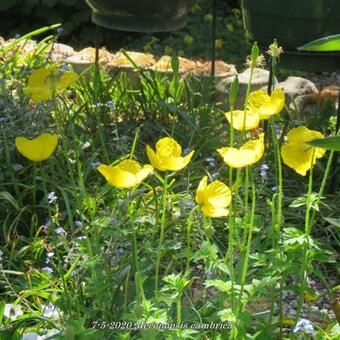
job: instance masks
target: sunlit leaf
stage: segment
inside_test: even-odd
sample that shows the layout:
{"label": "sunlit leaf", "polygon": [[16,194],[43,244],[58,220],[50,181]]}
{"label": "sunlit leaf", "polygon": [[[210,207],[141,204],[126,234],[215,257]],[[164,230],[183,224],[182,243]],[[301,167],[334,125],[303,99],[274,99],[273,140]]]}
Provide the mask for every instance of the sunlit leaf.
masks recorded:
{"label": "sunlit leaf", "polygon": [[306,142],[306,143],[316,147],[324,148],[324,149],[336,151],[340,151],[340,136],[336,136],[338,137],[328,137],[320,139],[317,139]]}
{"label": "sunlit leaf", "polygon": [[297,48],[300,51],[304,51],[323,52],[340,51],[340,34],[336,34],[338,35],[334,35],[321,38],[310,42],[304,45]]}

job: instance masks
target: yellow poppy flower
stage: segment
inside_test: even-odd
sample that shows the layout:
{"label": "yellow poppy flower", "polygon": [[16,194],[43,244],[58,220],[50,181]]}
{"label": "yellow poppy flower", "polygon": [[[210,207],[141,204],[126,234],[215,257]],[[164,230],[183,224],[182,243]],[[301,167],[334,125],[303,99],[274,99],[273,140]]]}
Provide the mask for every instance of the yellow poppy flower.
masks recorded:
{"label": "yellow poppy flower", "polygon": [[190,161],[195,151],[192,151],[187,155],[183,157],[181,156],[182,150],[181,146],[172,138],[166,137],[159,140],[156,144],[156,153],[148,144],[146,147],[147,154],[151,164],[155,168],[161,171],[166,171],[168,170],[173,171],[177,171],[183,169]]}
{"label": "yellow poppy flower", "polygon": [[[245,116],[245,111],[238,110],[234,110],[236,111],[233,111],[233,128],[240,131],[254,129],[258,127],[260,120],[259,114],[256,112],[247,110],[246,114]],[[232,123],[231,116],[231,111],[227,112],[225,115],[227,119],[230,124]],[[245,118],[245,123],[244,121]]]}
{"label": "yellow poppy flower", "polygon": [[285,97],[283,89],[275,89],[269,97],[266,91],[262,90],[258,90],[251,93],[248,98],[248,105],[249,109],[258,112],[261,120],[265,120],[270,118],[273,115],[277,114],[282,111],[285,101]]}
{"label": "yellow poppy flower", "polygon": [[47,159],[51,156],[55,149],[58,143],[58,135],[56,134],[45,133],[31,140],[25,137],[20,136],[15,139],[15,143],[16,147],[21,154],[30,160],[37,162],[42,161]]}
{"label": "yellow poppy flower", "polygon": [[207,175],[201,180],[197,189],[196,196],[196,201],[201,207],[202,211],[206,216],[211,217],[218,217],[227,216],[229,211],[226,209],[229,205],[231,201],[231,191],[228,186],[221,182],[217,180],[214,181],[208,185],[207,182]]}
{"label": "yellow poppy flower", "polygon": [[224,147],[217,150],[223,158],[225,163],[229,166],[233,168],[240,168],[252,165],[259,161],[262,157],[264,153],[264,133],[260,133],[259,139],[249,141],[239,148]]}
{"label": "yellow poppy flower", "polygon": [[78,79],[78,75],[72,71],[68,71],[64,72],[61,76],[57,76],[56,70],[43,68],[39,68],[30,75],[28,79],[28,85],[25,89],[26,92],[30,94],[32,99],[35,104],[42,100],[46,100],[51,98],[54,94],[56,95],[62,93],[66,88],[70,86]]}
{"label": "yellow poppy flower", "polygon": [[137,161],[131,160],[124,160],[115,166],[113,166],[102,164],[97,167],[97,169],[105,178],[110,185],[120,188],[129,188],[134,186],[142,182],[148,175],[152,173],[153,169],[152,165],[145,165],[142,167]]}
{"label": "yellow poppy flower", "polygon": [[[281,155],[284,163],[288,166],[294,169],[299,175],[305,176],[308,170],[316,163],[316,159],[323,157],[326,151],[321,148],[313,147],[305,143],[311,140],[320,138],[324,138],[323,134],[317,131],[310,130],[304,126],[301,126],[290,130],[287,135],[287,144],[283,145],[281,149]],[[313,151],[314,153],[314,159],[313,156]]]}

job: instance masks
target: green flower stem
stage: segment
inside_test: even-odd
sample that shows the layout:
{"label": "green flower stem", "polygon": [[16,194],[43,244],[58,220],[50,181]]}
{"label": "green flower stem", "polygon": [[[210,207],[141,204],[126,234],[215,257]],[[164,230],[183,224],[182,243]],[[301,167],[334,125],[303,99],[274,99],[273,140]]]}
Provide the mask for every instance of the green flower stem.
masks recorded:
{"label": "green flower stem", "polygon": [[[322,182],[320,188],[318,196],[315,203],[316,205],[317,206],[318,206],[324,192],[326,183],[330,172],[334,155],[334,151],[331,151],[328,159],[325,171]],[[310,224],[309,228],[311,228],[313,224],[317,211],[314,209],[311,217]],[[336,134],[336,136],[339,136],[340,134],[340,129],[339,129]]]}
{"label": "green flower stem", "polygon": [[243,127],[243,136],[245,141],[246,139],[246,133],[245,129],[247,112],[248,104],[248,99],[251,89],[251,84],[253,76],[254,68],[253,62],[251,65],[250,75],[247,86],[245,101],[244,106],[244,110]]}
{"label": "green flower stem", "polygon": [[[309,241],[309,237],[311,230],[317,211],[314,209],[310,218],[309,219],[310,213],[310,197],[312,190],[313,165],[313,164],[310,170],[309,178],[308,193],[306,205],[307,205],[306,209],[305,230],[306,243],[304,247],[302,270],[303,280],[300,288],[298,308],[297,314],[296,321],[297,322],[301,312],[304,299],[304,295],[306,286],[306,277],[307,273],[305,273],[308,259],[307,252],[310,246]],[[325,171],[319,191],[318,196],[315,202],[316,206],[318,206],[324,191],[331,167],[334,154],[334,151],[331,151],[328,159]],[[313,157],[314,159],[314,152]]]}
{"label": "green flower stem", "polygon": [[[254,70],[254,66],[253,64],[251,65],[250,76],[247,85],[245,101],[244,106],[245,113],[246,112],[248,105],[248,99],[251,89],[251,84],[253,76]],[[246,119],[246,115],[244,116],[243,127],[245,126]]]}
{"label": "green flower stem", "polygon": [[187,225],[187,251],[186,262],[186,266],[185,275],[188,276],[189,276],[190,272],[190,265],[191,239],[191,230],[193,222],[193,219],[194,213],[198,206],[197,206],[191,210],[189,214]]}
{"label": "green flower stem", "polygon": [[35,161],[33,164],[33,175],[32,173],[33,179],[32,177],[33,183],[32,181],[33,189],[32,195],[33,205],[33,211],[35,211],[36,203],[36,196],[37,190],[36,185],[37,185],[36,181],[37,173],[37,166]]}
{"label": "green flower stem", "polygon": [[308,261],[308,253],[310,246],[310,218],[311,202],[311,198],[313,183],[313,163],[315,152],[315,148],[313,151],[310,171],[309,175],[308,190],[306,202],[305,226],[305,241],[303,249],[303,256],[301,268],[301,282],[300,286],[298,304],[296,318],[295,323],[297,323],[300,317],[304,300],[304,295],[306,287],[307,282],[307,278],[308,272],[307,273]]}
{"label": "green flower stem", "polygon": [[[234,280],[233,257],[233,228],[234,224],[233,201],[233,194],[231,197],[231,201],[229,211],[229,215],[228,219],[229,223],[229,243],[226,258],[228,264],[230,275],[231,282],[232,284],[231,304],[233,307],[234,295]],[[234,139],[233,116],[233,106],[231,106],[230,109],[231,113],[230,136],[230,147],[233,147],[234,143]],[[232,191],[233,183],[233,168],[229,166],[229,186]]]}
{"label": "green flower stem", "polygon": [[156,299],[158,299],[159,289],[159,271],[160,263],[162,255],[162,248],[161,250],[164,240],[164,236],[166,220],[167,200],[168,175],[166,172],[164,177],[163,192],[163,205],[162,209],[161,226],[159,244],[159,248],[157,254],[156,262],[155,283],[155,295]]}
{"label": "green flower stem", "polygon": [[[44,194],[45,200],[46,198],[46,203],[47,205],[49,218],[51,222],[51,225],[53,225],[53,216],[49,201],[48,200],[48,192],[46,182],[47,175],[46,175],[43,164],[40,163],[40,173],[42,178],[42,182]],[[71,315],[71,313],[72,309],[70,303],[71,299],[66,282],[64,277],[63,268],[61,265],[59,270],[61,271],[59,273],[63,286],[67,303],[68,310]],[[56,254],[58,261],[59,264],[63,262],[59,255],[58,251],[56,251]],[[53,236],[54,242],[55,240],[55,236]]]}
{"label": "green flower stem", "polygon": [[177,308],[177,323],[180,324],[181,322],[181,317],[182,301],[182,293],[179,292],[177,298],[176,304]]}
{"label": "green flower stem", "polygon": [[249,195],[249,167],[247,166],[245,170],[245,186],[244,205],[244,232],[242,246],[242,252],[245,248],[248,236],[248,209],[249,203],[248,205]]}
{"label": "green flower stem", "polygon": [[142,301],[145,301],[145,295],[142,282],[141,281],[139,266],[138,259],[138,255],[137,240],[136,233],[134,228],[133,226],[132,237],[132,243],[133,247],[132,248],[133,264],[135,275],[135,282],[136,288],[137,300],[141,299],[140,298],[139,296],[141,296]]}
{"label": "green flower stem", "polygon": [[[326,184],[330,171],[333,159],[334,153],[334,151],[331,151],[328,159],[325,171],[320,188],[318,195],[315,202],[315,205],[318,206],[319,204],[325,189]],[[312,213],[312,215],[310,219],[309,229],[311,230],[317,211],[317,210],[314,209]]]}
{"label": "green flower stem", "polygon": [[3,137],[3,146],[5,155],[6,165],[6,166],[10,174],[11,184],[13,184],[17,199],[18,199],[20,206],[23,206],[23,203],[21,193],[19,189],[18,182],[14,173],[14,171],[12,165],[11,157],[8,146],[8,140],[7,135],[4,128],[1,126],[2,133]]}
{"label": "green flower stem", "polygon": [[[136,229],[133,224],[133,222],[138,214],[140,201],[138,202],[136,208],[133,204],[132,205],[130,200],[128,203],[128,213],[127,213],[130,218],[131,223],[132,227],[132,249],[133,267],[135,278],[136,294],[138,302],[140,302],[140,297],[142,301],[146,301],[145,296],[142,279],[140,275],[140,271],[138,257],[138,245],[137,238]],[[131,192],[127,193],[126,198],[127,202],[128,201],[128,197],[133,194],[133,189]]]}
{"label": "green flower stem", "polygon": [[[237,202],[239,186],[240,176],[240,169],[237,169],[236,173],[235,190],[232,194],[230,207],[229,212],[229,243],[227,252],[226,257],[226,261],[227,261],[230,274],[231,288],[231,299],[230,304],[234,310],[234,303],[235,299],[234,294],[234,283],[235,279],[234,266],[234,254],[233,256],[234,250],[234,233],[235,219],[236,215],[234,213],[237,208]],[[232,168],[229,169],[231,176],[232,174]]]}
{"label": "green flower stem", "polygon": [[67,147],[65,139],[60,136],[64,135],[66,135],[62,133],[62,123],[60,119],[59,113],[59,109],[57,103],[57,99],[55,95],[55,93],[53,93],[52,100],[53,107],[55,115],[55,119],[56,127],[59,139],[61,141],[64,152],[66,162],[68,170],[68,173],[72,182],[73,187],[77,189],[78,186],[75,180],[73,172],[73,167],[70,163],[69,159],[67,156],[68,152],[67,151]]}
{"label": "green flower stem", "polygon": [[[274,244],[275,256],[280,259],[280,263],[282,264],[282,256],[283,258],[282,250],[280,245],[280,241],[282,225],[282,207],[283,187],[282,164],[279,141],[276,134],[275,127],[273,120],[270,117],[270,123],[272,134],[273,147],[274,151],[277,172],[276,173],[278,176],[278,184],[279,188],[276,212],[276,221],[274,231]],[[280,279],[279,286],[279,320],[281,321],[283,312],[282,308],[283,292],[283,284],[282,279]],[[280,335],[282,332],[282,324],[280,321]],[[271,305],[273,306],[274,301],[271,298]],[[272,316],[273,308],[271,308],[271,315],[270,320]],[[275,297],[272,295],[273,299]]]}
{"label": "green flower stem", "polygon": [[[252,238],[253,234],[254,218],[255,214],[256,202],[256,190],[255,183],[252,175],[251,177],[252,199],[251,212],[248,235],[247,234],[247,239],[246,252],[242,270],[241,283],[240,293],[239,295],[237,311],[237,316],[242,310],[242,299],[244,288],[244,287],[246,280],[246,276],[248,268],[249,259],[250,255]],[[248,178],[248,172],[249,170],[247,166],[246,170],[247,176]],[[246,229],[246,224],[245,227]]]}

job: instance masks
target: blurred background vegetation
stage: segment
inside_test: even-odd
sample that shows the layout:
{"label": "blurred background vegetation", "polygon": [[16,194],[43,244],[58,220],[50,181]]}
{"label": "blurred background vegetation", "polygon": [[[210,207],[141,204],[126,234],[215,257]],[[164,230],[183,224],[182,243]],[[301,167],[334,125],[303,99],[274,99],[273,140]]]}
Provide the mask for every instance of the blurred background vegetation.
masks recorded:
{"label": "blurred background vegetation", "polygon": [[[7,39],[13,37],[17,34],[22,35],[40,27],[57,23],[63,23],[63,32],[58,42],[67,43],[78,49],[94,45],[96,27],[91,21],[91,11],[84,0],[0,0],[0,15],[7,20],[0,20],[0,35]],[[150,34],[143,34],[100,29],[101,46],[105,46],[110,50],[117,50],[121,48],[130,49],[152,53],[156,55],[170,54],[174,53],[190,57],[210,59],[212,40],[211,34],[212,18],[212,0],[197,0],[190,13],[186,27],[181,30],[168,33]],[[249,47],[246,41],[242,21],[242,16],[238,0],[218,0],[217,35],[216,39],[217,57],[230,63],[234,63],[241,67],[245,58],[249,51]]]}

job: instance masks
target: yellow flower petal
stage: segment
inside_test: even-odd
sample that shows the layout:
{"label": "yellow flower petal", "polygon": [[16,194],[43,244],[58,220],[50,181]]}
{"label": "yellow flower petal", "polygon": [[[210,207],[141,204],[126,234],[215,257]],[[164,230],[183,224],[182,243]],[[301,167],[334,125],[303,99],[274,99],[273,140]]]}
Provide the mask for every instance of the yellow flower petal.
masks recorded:
{"label": "yellow flower petal", "polygon": [[263,157],[264,151],[264,135],[262,132],[259,139],[246,142],[242,147],[238,149],[236,148],[226,147],[218,149],[219,154],[223,157],[224,162],[229,166],[233,168],[240,168],[252,165],[259,161]]}
{"label": "yellow flower petal", "polygon": [[150,165],[144,165],[142,169],[136,174],[136,179],[138,183],[142,182],[143,180],[153,172],[153,167]]}
{"label": "yellow flower petal", "polygon": [[51,97],[53,92],[53,88],[52,84],[49,80],[53,73],[48,69],[43,68],[39,68],[30,75],[28,79],[28,84],[24,91],[31,95],[31,97],[34,103],[38,103],[41,100],[46,100]]}
{"label": "yellow flower petal", "polygon": [[168,170],[173,171],[177,171],[183,169],[190,161],[195,151],[190,152],[187,156],[181,157],[182,148],[175,140],[169,137],[166,137],[159,140],[156,144],[156,152],[154,152],[150,146],[146,147],[147,154],[151,164],[156,168],[161,171],[166,171]]}
{"label": "yellow flower petal", "polygon": [[196,201],[201,207],[203,214],[209,217],[218,217],[227,216],[229,211],[226,209],[229,205],[231,201],[231,192],[229,188],[223,183],[217,180],[207,185],[207,176],[204,176],[200,182],[196,192]]}
{"label": "yellow flower petal", "polygon": [[207,185],[208,176],[204,176],[200,182],[196,192],[196,202],[201,205],[204,201],[204,195]]}
{"label": "yellow flower petal", "polygon": [[202,210],[203,214],[209,217],[215,218],[219,217],[223,217],[228,216],[229,212],[229,210],[224,208],[215,207],[211,205],[207,204],[205,204],[202,206]]}
{"label": "yellow flower petal", "polygon": [[[253,111],[247,111],[245,116],[245,111],[237,110],[236,110],[232,112],[233,113],[233,117],[231,117],[231,112],[231,111],[227,112],[225,115],[229,123],[232,124],[233,122],[233,128],[239,131],[250,130],[258,127],[260,120],[259,114],[257,112]],[[245,125],[244,122],[244,118],[245,120]]]}
{"label": "yellow flower petal", "polygon": [[258,90],[251,93],[248,98],[248,105],[249,109],[257,112],[262,120],[269,119],[273,115],[277,114],[282,111],[285,102],[285,98],[284,93],[282,89],[275,89],[269,97],[266,91],[262,90]]}
{"label": "yellow flower petal", "polygon": [[189,154],[183,157],[182,158],[182,168],[186,167],[188,165],[192,158],[194,154],[194,151],[191,151]]}
{"label": "yellow flower petal", "polygon": [[140,183],[151,173],[153,169],[150,165],[146,165],[142,168],[139,163],[133,160],[124,160],[115,166],[111,166],[103,164],[99,165],[97,169],[105,178],[110,185],[120,188],[129,188],[134,186]]}
{"label": "yellow flower petal", "polygon": [[[316,159],[324,156],[326,150],[319,148],[315,148],[304,142],[319,138],[325,138],[319,131],[310,130],[304,126],[301,126],[290,130],[287,135],[288,143],[282,146],[281,151],[281,155],[284,163],[288,166],[294,169],[299,175],[305,176],[308,170],[316,163]],[[314,151],[314,158],[312,161],[313,153]]]}
{"label": "yellow flower petal", "polygon": [[67,88],[76,82],[79,77],[75,72],[69,71],[65,71],[58,80],[57,83],[57,92],[60,93],[62,92]]}
{"label": "yellow flower petal", "polygon": [[182,148],[181,147],[173,138],[169,137],[167,137],[160,139],[156,144],[156,151],[159,157],[163,158],[171,156],[178,157],[180,157],[182,152]]}
{"label": "yellow flower petal", "polygon": [[[312,162],[312,158],[313,152],[312,147],[304,143],[292,142],[282,146],[281,151],[281,155],[284,163],[288,166],[294,169],[299,175],[305,176],[307,171],[311,168]],[[315,164],[315,159],[312,163]]]}
{"label": "yellow flower petal", "polygon": [[166,171],[167,169],[162,166],[161,162],[158,158],[156,154],[153,150],[148,144],[146,147],[146,149],[147,155],[150,162],[153,167],[161,171]]}
{"label": "yellow flower petal", "polygon": [[97,169],[105,178],[109,184],[115,187],[122,188],[128,188],[134,186],[136,181],[135,176],[135,175],[129,172],[121,170],[118,166],[113,167],[108,165],[102,164],[97,167]]}
{"label": "yellow flower petal", "polygon": [[285,95],[283,90],[279,88],[274,90],[273,91],[271,95],[271,100],[273,103],[276,109],[276,113],[280,113],[283,109],[285,104]]}
{"label": "yellow flower petal", "polygon": [[215,207],[224,207],[229,206],[231,199],[231,192],[230,190],[225,184],[218,180],[215,180],[207,186],[206,191],[207,198],[207,202]]}
{"label": "yellow flower petal", "polygon": [[54,69],[39,68],[30,75],[28,79],[28,84],[25,90],[31,97],[31,98],[35,104],[42,100],[46,100],[50,99],[53,95],[53,93],[58,94],[62,92],[71,85],[78,79],[78,75],[76,73],[69,71],[65,72],[58,78]]}
{"label": "yellow flower petal", "polygon": [[55,149],[58,143],[58,135],[56,134],[45,133],[31,140],[24,137],[16,137],[15,142],[16,147],[21,154],[30,160],[35,162],[42,161],[47,159],[51,156]]}

